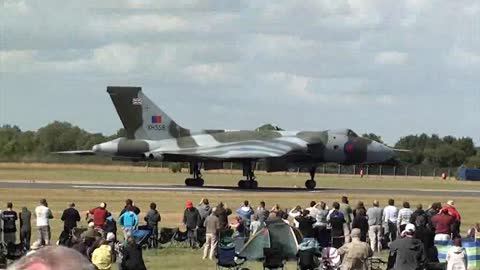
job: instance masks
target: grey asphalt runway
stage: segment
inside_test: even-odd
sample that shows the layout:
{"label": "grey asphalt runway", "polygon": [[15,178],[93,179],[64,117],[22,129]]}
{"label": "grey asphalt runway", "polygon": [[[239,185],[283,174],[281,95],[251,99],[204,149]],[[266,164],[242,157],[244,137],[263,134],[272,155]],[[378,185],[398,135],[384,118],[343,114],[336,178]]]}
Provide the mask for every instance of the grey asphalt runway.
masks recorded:
{"label": "grey asphalt runway", "polygon": [[46,189],[69,190],[75,189],[82,190],[103,190],[140,191],[156,191],[160,192],[164,191],[187,192],[254,192],[277,193],[321,193],[364,194],[381,194],[404,195],[427,196],[462,197],[479,197],[480,191],[468,190],[420,190],[398,189],[356,189],[334,188],[318,188],[315,190],[309,191],[302,188],[270,187],[260,187],[254,190],[242,190],[236,187],[222,186],[188,187],[181,185],[136,185],[114,184],[97,184],[93,183],[89,184],[62,183],[42,182],[29,182],[7,181],[2,181],[0,184],[0,189],[14,189],[18,188],[41,189]]}

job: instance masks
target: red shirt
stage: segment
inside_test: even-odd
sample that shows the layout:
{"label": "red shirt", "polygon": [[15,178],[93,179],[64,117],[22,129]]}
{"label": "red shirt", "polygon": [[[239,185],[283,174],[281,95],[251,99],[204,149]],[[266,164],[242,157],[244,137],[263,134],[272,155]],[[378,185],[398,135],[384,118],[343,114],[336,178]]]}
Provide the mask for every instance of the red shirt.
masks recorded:
{"label": "red shirt", "polygon": [[447,210],[449,214],[450,215],[454,217],[456,221],[461,221],[461,217],[460,214],[455,207],[450,205],[447,205],[443,207],[440,211],[441,212],[442,210],[447,209]]}
{"label": "red shirt", "polygon": [[432,218],[432,223],[434,224],[435,228],[435,234],[451,234],[451,225],[454,223],[455,219],[454,217],[449,215],[443,214],[438,214],[433,217]]}
{"label": "red shirt", "polygon": [[103,227],[106,221],[106,219],[109,214],[107,210],[102,208],[95,208],[89,211],[89,213],[93,215],[93,220],[95,227],[104,229],[103,228]]}

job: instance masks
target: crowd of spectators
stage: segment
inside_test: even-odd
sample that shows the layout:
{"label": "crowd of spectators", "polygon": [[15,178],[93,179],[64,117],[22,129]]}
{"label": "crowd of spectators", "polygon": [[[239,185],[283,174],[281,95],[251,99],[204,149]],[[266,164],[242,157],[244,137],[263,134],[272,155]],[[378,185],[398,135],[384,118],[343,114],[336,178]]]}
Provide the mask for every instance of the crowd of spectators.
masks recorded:
{"label": "crowd of spectators", "polygon": [[[276,204],[269,208],[263,200],[254,208],[247,199],[235,210],[230,209],[224,202],[219,202],[212,208],[208,199],[204,198],[196,207],[192,201],[187,201],[182,220],[186,230],[189,246],[196,249],[203,245],[203,259],[214,260],[220,232],[226,229],[234,229],[236,237],[242,238],[246,241],[260,231],[270,219],[282,220],[298,230],[306,241],[314,242],[317,247],[334,247],[343,256],[342,269],[359,269],[358,265],[364,265],[368,257],[383,250],[390,250],[390,267],[394,269],[419,269],[427,263],[438,262],[438,255],[434,243],[440,241],[453,240],[455,245],[447,256],[447,261],[458,269],[458,265],[466,266],[466,252],[461,246],[460,230],[461,216],[453,201],[449,201],[444,205],[436,201],[424,211],[422,204],[417,204],[415,210],[410,209],[410,202],[404,201],[400,210],[395,204],[394,199],[390,199],[384,208],[377,199],[367,204],[360,200],[353,209],[347,197],[343,196],[340,201],[331,203],[311,201],[306,207],[298,205],[289,210]],[[85,213],[85,218],[88,222],[88,228],[80,234],[74,234],[81,216],[74,203],[70,203],[60,218],[64,223],[63,230],[58,243],[78,251],[84,258],[98,269],[110,269],[113,264],[117,263],[120,269],[145,269],[141,248],[132,236],[132,232],[137,229],[140,223],[139,216],[141,210],[128,198],[118,218],[124,241],[117,241],[117,222],[109,210],[105,202]],[[29,253],[28,257],[51,245],[51,232],[50,221],[54,218],[46,200],[42,199],[32,213],[24,206],[19,214],[14,209],[13,204],[9,202],[1,213],[3,241],[8,244],[16,244],[17,220],[19,220],[19,228],[20,242]],[[152,202],[144,220],[153,233],[158,239],[160,217],[156,204]],[[476,225],[468,231],[467,237],[480,240],[480,224]],[[37,239],[31,246],[31,223],[32,215],[35,220]],[[24,258],[17,265],[36,261]],[[205,241],[199,242],[200,232],[203,232]]]}

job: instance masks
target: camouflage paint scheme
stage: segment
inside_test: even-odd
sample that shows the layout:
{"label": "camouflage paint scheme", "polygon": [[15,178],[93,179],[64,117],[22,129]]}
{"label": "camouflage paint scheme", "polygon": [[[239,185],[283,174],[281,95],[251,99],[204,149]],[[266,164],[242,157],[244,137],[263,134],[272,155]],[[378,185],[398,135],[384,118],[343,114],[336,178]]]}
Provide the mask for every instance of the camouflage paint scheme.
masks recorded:
{"label": "camouflage paint scheme", "polygon": [[126,138],[120,138],[96,145],[91,150],[58,152],[64,154],[70,154],[89,155],[93,154],[110,155],[117,159],[138,161],[147,160],[186,162],[193,164],[203,164],[205,169],[217,169],[222,167],[224,162],[240,162],[244,164],[244,175],[246,165],[251,172],[251,163],[264,159],[268,172],[283,171],[293,167],[314,168],[320,164],[329,162],[343,164],[375,164],[388,162],[396,156],[394,150],[380,143],[361,137],[349,129],[318,131],[290,131],[270,130],[266,131],[230,130],[206,130],[195,132],[180,126],[143,94],[140,87],[122,87],[108,86],[107,90],[113,102],[127,134]]}

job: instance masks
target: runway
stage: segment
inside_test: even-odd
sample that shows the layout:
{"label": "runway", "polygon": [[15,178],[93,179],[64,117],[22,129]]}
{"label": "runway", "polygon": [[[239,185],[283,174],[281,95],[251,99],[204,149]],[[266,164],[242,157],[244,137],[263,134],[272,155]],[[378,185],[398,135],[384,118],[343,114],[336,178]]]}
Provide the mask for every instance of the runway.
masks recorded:
{"label": "runway", "polygon": [[439,190],[421,189],[417,190],[403,189],[376,189],[372,188],[360,189],[336,188],[319,188],[310,191],[303,188],[275,187],[262,187],[252,190],[244,190],[236,187],[226,186],[189,187],[182,185],[138,185],[116,184],[95,184],[59,183],[38,181],[34,182],[18,181],[12,181],[4,180],[0,182],[0,189],[39,189],[62,190],[70,190],[74,189],[81,190],[113,190],[137,192],[141,191],[162,192],[168,191],[179,192],[221,192],[225,193],[232,192],[252,192],[275,193],[307,193],[362,194],[381,194],[404,195],[427,196],[464,197],[478,197],[480,195],[480,191],[468,190]]}

